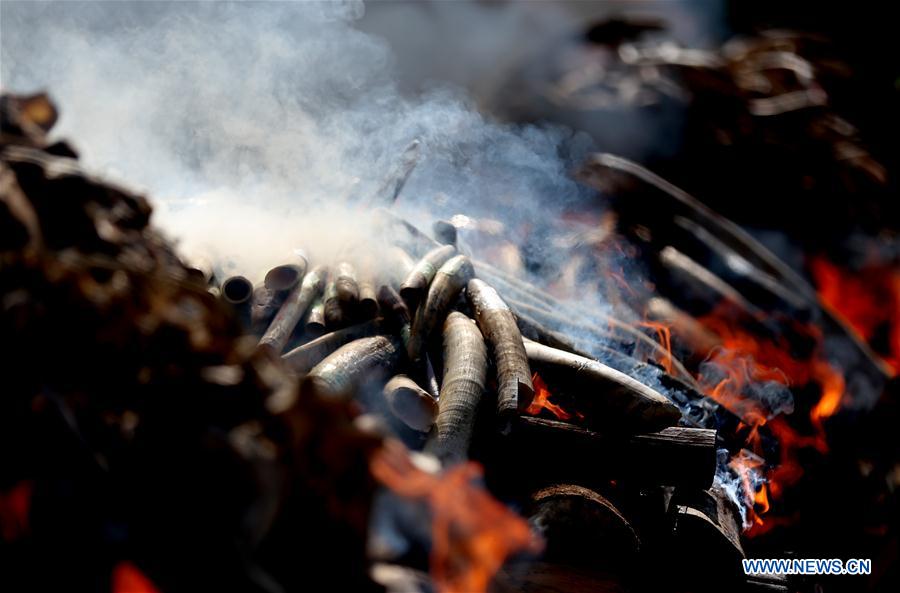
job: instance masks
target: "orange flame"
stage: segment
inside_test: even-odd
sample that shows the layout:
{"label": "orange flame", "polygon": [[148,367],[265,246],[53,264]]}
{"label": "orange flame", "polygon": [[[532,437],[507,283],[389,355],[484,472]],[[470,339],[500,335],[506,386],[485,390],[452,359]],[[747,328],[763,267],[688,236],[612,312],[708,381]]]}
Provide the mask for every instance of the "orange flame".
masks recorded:
{"label": "orange flame", "polygon": [[[835,414],[840,407],[845,389],[845,381],[843,376],[827,363],[816,359],[812,364],[811,372],[813,377],[817,379],[822,389],[822,394],[819,401],[812,409],[810,413],[811,421],[824,440],[824,429],[822,425],[822,420]],[[827,448],[823,440],[821,448]]]}
{"label": "orange flame", "polygon": [[399,442],[387,440],[370,461],[370,470],[376,479],[401,497],[429,502],[433,517],[431,571],[437,590],[441,593],[475,593],[487,590],[491,580],[508,556],[521,551],[539,552],[542,544],[532,533],[526,521],[516,515],[482,489],[472,484],[483,475],[479,464],[467,462],[449,468],[439,475],[434,475],[419,469],[412,463],[408,451]]}
{"label": "orange flame", "polygon": [[666,354],[662,361],[658,361],[663,367],[668,374],[673,374],[674,362],[672,351],[671,329],[668,325],[658,322],[646,320],[637,324],[638,326],[648,328],[654,330],[657,335],[657,339],[661,347],[665,350]]}
{"label": "orange flame", "polygon": [[[844,375],[821,356],[822,334],[816,327],[797,327],[817,344],[810,356],[801,359],[792,354],[788,344],[760,338],[738,327],[724,305],[700,321],[719,336],[724,345],[710,354],[708,359],[725,373],[725,378],[698,376],[698,380],[708,396],[739,417],[749,430],[746,444],[750,451],[734,458],[730,466],[742,480],[745,497],[751,510],[749,516],[753,525],[748,535],[761,533],[768,529],[760,515],[768,511],[770,506],[769,497],[779,499],[785,488],[796,483],[804,473],[797,456],[799,449],[812,448],[824,454],[828,449],[823,421],[839,411],[845,392]],[[782,417],[770,418],[760,404],[748,397],[745,391],[750,383],[773,381],[786,385],[805,385],[815,382],[821,389],[820,398],[810,411],[810,424],[815,433],[811,435],[802,435]],[[767,476],[767,483],[757,490],[749,477],[761,470],[761,445],[758,427],[767,425],[781,446],[778,464]]]}
{"label": "orange flame", "polygon": [[[530,405],[525,411],[529,415],[536,416],[540,414],[541,410],[545,409],[549,411],[561,420],[569,420],[573,418],[573,414],[567,411],[560,406],[550,401],[552,395],[543,379],[535,372],[532,377],[532,381],[534,388],[534,397]],[[574,415],[583,420],[583,414],[576,412]]]}
{"label": "orange flame", "polygon": [[726,346],[712,352],[709,359],[725,374],[724,378],[718,379],[699,374],[698,379],[706,395],[742,419],[744,423],[754,428],[765,423],[766,413],[757,402],[747,397],[744,390],[750,384],[755,382],[774,381],[786,384],[786,378],[779,370],[761,365],[743,350]]}
{"label": "orange flame", "polygon": [[148,577],[133,564],[127,561],[122,561],[115,566],[112,573],[112,593],[159,593],[159,590]]}
{"label": "orange flame", "polygon": [[753,426],[761,424],[760,412],[741,392],[749,381],[775,381],[787,385],[804,385],[814,382],[821,387],[821,398],[811,409],[810,420],[817,432],[819,441],[817,447],[823,452],[827,451],[822,421],[836,413],[840,408],[845,391],[845,382],[842,373],[823,358],[820,351],[823,338],[819,330],[811,325],[798,328],[818,344],[810,357],[801,359],[791,355],[789,345],[759,338],[729,322],[726,311],[720,307],[715,313],[700,320],[721,337],[723,344],[722,350],[712,354],[711,360],[729,372],[729,378],[710,389],[702,375],[698,378],[711,397]]}
{"label": "orange flame", "polygon": [[881,328],[886,328],[887,339],[878,352],[896,373],[900,372],[900,269],[876,265],[866,267],[855,274],[843,269],[820,257],[810,259],[809,267],[817,287],[820,299],[835,314],[843,319],[858,335],[862,340],[870,343]]}
{"label": "orange flame", "polygon": [[757,492],[754,497],[754,502],[760,509],[760,514],[765,514],[769,509],[769,505],[767,493],[767,489],[764,484]]}

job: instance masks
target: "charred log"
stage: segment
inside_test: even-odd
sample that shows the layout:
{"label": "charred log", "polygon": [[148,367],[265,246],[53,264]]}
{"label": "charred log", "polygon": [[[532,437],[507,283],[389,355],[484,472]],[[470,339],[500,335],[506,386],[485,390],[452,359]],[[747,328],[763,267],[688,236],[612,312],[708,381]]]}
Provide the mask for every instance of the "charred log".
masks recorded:
{"label": "charred log", "polygon": [[641,541],[632,525],[610,500],[593,490],[574,484],[556,484],[541,489],[531,495],[528,507],[529,521],[546,542],[543,559],[552,562],[596,567],[600,565],[627,573],[636,561]]}
{"label": "charred log", "polygon": [[[642,433],[629,436],[606,435],[563,422],[523,416],[514,424],[513,439],[518,457],[527,461],[529,469],[522,470],[560,481],[594,482],[598,476],[626,479],[638,484],[707,487],[712,483],[716,461],[716,430],[670,427],[658,432]],[[573,451],[578,451],[577,459],[572,456]]]}
{"label": "charred log", "polygon": [[678,550],[684,551],[701,549],[707,552],[714,579],[728,579],[733,582],[742,581],[744,577],[741,561],[745,556],[741,541],[741,519],[738,509],[718,485],[708,490],[694,490],[678,489],[670,507],[674,524],[674,530]]}

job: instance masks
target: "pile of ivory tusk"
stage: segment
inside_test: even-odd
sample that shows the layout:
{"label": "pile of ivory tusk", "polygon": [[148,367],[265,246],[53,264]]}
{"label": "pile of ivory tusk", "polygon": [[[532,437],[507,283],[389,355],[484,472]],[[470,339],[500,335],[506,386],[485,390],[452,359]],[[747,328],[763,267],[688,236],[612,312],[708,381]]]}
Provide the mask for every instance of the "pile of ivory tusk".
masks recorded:
{"label": "pile of ivory tusk", "polygon": [[[392,270],[381,277],[346,260],[327,265],[311,265],[305,256],[296,255],[294,261],[272,268],[256,288],[243,275],[226,278],[218,289],[222,299],[236,308],[259,339],[259,350],[281,357],[288,368],[312,381],[320,393],[333,397],[357,397],[369,406],[373,403],[409,429],[426,435],[424,449],[450,464],[467,458],[477,414],[494,413],[497,426],[505,431],[531,406],[534,397],[533,368],[569,389],[577,391],[577,398],[590,399],[590,409],[602,409],[603,423],[636,431],[658,430],[677,424],[682,414],[666,397],[617,370],[582,355],[528,339],[521,335],[516,316],[496,288],[478,276],[472,261],[452,244],[440,244],[429,239],[431,247],[416,261],[403,248],[392,247]],[[456,239],[445,231],[437,237]]]}

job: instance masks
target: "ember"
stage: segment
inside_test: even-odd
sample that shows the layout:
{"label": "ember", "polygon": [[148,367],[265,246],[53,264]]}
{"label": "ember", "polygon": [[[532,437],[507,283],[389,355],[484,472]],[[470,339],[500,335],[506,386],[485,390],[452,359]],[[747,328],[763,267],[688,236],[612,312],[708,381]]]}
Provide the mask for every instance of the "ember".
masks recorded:
{"label": "ember", "polygon": [[674,370],[674,358],[672,354],[672,349],[671,328],[664,323],[649,321],[643,321],[637,326],[648,328],[655,332],[659,343],[665,353],[665,357],[659,362],[667,373],[673,374]]}
{"label": "ember", "polygon": [[[555,417],[561,420],[568,420],[573,418],[573,414],[569,413],[560,406],[550,401],[551,393],[546,384],[536,372],[532,377],[532,382],[535,389],[535,395],[533,401],[526,410],[526,413],[532,415],[538,415],[545,409],[552,413]],[[576,412],[576,414],[579,418],[583,418],[583,414]]]}

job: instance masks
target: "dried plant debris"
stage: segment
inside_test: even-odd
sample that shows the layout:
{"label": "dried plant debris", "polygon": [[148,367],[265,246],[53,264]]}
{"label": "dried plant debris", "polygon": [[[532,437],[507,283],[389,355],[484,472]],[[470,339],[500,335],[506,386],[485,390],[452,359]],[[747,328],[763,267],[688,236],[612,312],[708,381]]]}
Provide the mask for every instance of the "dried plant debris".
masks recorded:
{"label": "dried plant debris", "polygon": [[[323,401],[310,384],[298,400],[298,381],[275,360],[255,351],[232,309],[207,291],[206,281],[191,273],[149,223],[151,209],[145,198],[90,176],[70,157],[49,153],[44,136],[57,116],[45,95],[33,97],[3,96],[0,165],[0,328],[3,338],[4,381],[0,403],[0,481],[4,522],[0,541],[3,587],[19,582],[35,590],[81,589],[108,582],[117,559],[129,560],[161,590],[286,590],[321,582],[346,590],[374,590],[363,554],[373,485],[367,459],[381,438],[359,428],[347,404]],[[21,496],[16,530],[6,529],[6,494]],[[297,554],[305,533],[316,533],[316,548]],[[338,480],[349,487],[337,490],[330,486]]]}

